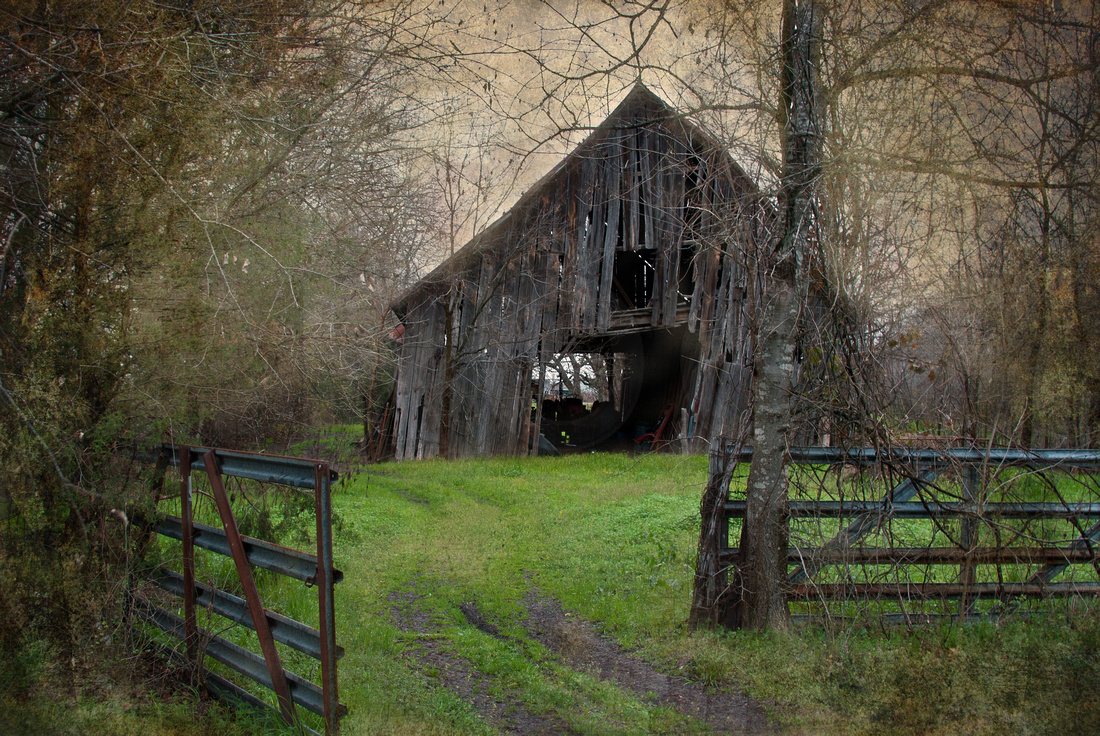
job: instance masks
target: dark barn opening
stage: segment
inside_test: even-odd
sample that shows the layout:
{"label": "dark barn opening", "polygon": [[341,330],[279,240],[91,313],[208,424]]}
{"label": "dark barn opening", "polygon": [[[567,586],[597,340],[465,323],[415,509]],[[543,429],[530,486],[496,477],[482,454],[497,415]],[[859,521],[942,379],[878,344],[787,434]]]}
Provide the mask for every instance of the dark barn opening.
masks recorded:
{"label": "dark barn opening", "polygon": [[657,251],[653,249],[615,251],[613,284],[616,292],[612,295],[613,307],[618,311],[648,308],[653,291],[653,283],[656,273],[656,263]]}
{"label": "dark barn opening", "polygon": [[613,338],[598,339],[576,346],[577,352],[555,354],[549,363],[539,365],[543,378],[540,433],[559,450],[593,448],[613,438],[633,414],[641,392],[645,375],[642,342],[639,336],[631,334]]}

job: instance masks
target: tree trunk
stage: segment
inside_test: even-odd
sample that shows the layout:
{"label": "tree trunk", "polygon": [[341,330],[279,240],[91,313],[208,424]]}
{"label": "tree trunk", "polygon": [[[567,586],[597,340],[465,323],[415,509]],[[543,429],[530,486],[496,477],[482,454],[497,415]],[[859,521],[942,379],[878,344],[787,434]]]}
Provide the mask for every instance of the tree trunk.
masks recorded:
{"label": "tree trunk", "polygon": [[776,244],[761,256],[766,275],[762,312],[758,316],[753,379],[753,457],[748,480],[746,517],[742,527],[739,581],[743,592],[733,617],[739,626],[750,629],[787,628],[789,620],[786,592],[788,533],[789,439],[795,384],[795,359],[799,318],[808,297],[808,265],[813,228],[814,185],[819,173],[820,141],[816,92],[819,9],[813,0],[785,0],[783,16],[780,120],[784,161],[779,194],[779,229]]}
{"label": "tree trunk", "polygon": [[761,316],[761,334],[757,342],[754,373],[753,457],[747,482],[746,513],[741,532],[739,578],[742,594],[734,618],[737,626],[751,629],[786,628],[788,621],[786,591],[788,535],[789,436],[794,378],[794,354],[800,305],[796,289],[790,284],[779,284],[770,296]]}

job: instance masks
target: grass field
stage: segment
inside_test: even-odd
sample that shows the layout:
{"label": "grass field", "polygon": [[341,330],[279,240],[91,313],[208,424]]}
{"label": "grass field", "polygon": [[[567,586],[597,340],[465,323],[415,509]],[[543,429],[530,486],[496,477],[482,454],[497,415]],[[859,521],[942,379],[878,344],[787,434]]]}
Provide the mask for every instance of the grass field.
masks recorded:
{"label": "grass field", "polygon": [[[445,679],[415,653],[423,636],[534,714],[550,716],[578,734],[706,732],[707,723],[676,717],[623,689],[568,666],[568,657],[541,645],[527,624],[530,592],[558,600],[565,611],[594,624],[621,647],[660,669],[713,687],[740,690],[768,705],[772,725],[793,733],[1082,733],[1099,733],[1100,620],[1079,604],[1056,606],[1027,620],[905,631],[876,629],[874,619],[828,628],[809,626],[788,634],[693,632],[685,628],[698,524],[697,504],[706,473],[705,458],[670,456],[577,455],[565,458],[411,463],[375,466],[347,481],[337,494],[336,507],[342,518],[337,557],[348,577],[338,593],[340,636],[350,653],[342,664],[342,696],[353,712],[345,722],[348,733],[493,733],[468,699],[455,698]],[[426,614],[429,630],[411,634],[394,612],[398,602],[411,600]],[[485,621],[499,634],[485,633]]]}
{"label": "grass field", "polygon": [[[883,626],[872,616],[799,626],[789,633],[690,631],[686,625],[698,528],[698,503],[707,472],[705,457],[589,454],[555,458],[411,462],[370,466],[345,474],[334,490],[336,563],[346,576],[336,590],[338,642],[348,651],[340,663],[340,698],[351,709],[342,730],[349,735],[582,734],[1100,734],[1100,617],[1081,601],[1049,605],[1039,613],[998,622],[902,630]],[[296,501],[253,501],[250,523],[275,532],[284,543],[308,549],[311,515]],[[269,607],[309,620],[316,596],[299,584],[260,576]],[[173,734],[181,706],[169,705],[147,715],[143,734]],[[249,722],[211,726],[206,719],[197,733],[249,733]],[[117,706],[107,715],[130,724],[134,707]],[[125,729],[74,728],[53,733],[131,733]],[[16,716],[39,705],[6,700]],[[305,659],[291,663],[303,675],[317,675]],[[202,568],[207,575],[224,575],[219,561]]]}

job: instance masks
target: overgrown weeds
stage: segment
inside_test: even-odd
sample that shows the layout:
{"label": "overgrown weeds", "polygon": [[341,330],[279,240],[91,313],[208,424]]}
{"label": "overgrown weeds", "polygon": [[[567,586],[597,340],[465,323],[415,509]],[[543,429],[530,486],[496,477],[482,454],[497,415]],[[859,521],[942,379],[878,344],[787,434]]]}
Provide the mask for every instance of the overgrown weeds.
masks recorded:
{"label": "overgrown weeds", "polygon": [[182,684],[178,674],[154,659],[137,652],[126,642],[101,642],[94,652],[94,663],[67,659],[41,635],[30,634],[0,658],[0,732],[6,736],[218,736],[261,736],[286,732],[279,724],[256,714],[236,712],[219,703],[201,700],[194,690]]}

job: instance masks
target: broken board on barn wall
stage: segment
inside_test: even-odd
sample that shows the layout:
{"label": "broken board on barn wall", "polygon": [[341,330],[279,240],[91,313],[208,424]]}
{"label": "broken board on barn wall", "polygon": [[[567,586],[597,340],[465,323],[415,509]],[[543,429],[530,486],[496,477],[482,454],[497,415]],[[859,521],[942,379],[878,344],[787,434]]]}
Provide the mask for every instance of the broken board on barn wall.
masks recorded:
{"label": "broken board on barn wall", "polygon": [[[637,85],[604,123],[498,220],[395,301],[391,308],[405,326],[395,394],[394,445],[398,459],[444,454],[453,457],[535,453],[540,431],[555,427],[548,439],[561,448],[580,447],[597,436],[659,434],[658,440],[679,440],[692,449],[738,426],[746,404],[751,354],[747,315],[753,290],[748,268],[767,221],[767,209],[750,178],[704,133],[680,118],[645,86]],[[645,400],[627,408],[620,391],[626,364],[645,373]],[[563,416],[591,431],[569,433],[559,428]]]}

